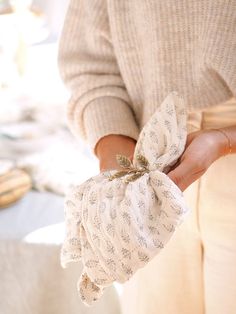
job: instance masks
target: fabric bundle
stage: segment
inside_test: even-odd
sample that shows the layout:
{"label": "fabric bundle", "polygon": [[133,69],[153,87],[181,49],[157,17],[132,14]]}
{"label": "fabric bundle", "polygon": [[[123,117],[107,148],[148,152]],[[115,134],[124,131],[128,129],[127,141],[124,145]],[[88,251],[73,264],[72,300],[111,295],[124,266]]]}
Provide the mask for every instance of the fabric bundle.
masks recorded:
{"label": "fabric bundle", "polygon": [[123,170],[119,171],[113,170],[107,171],[89,179],[81,185],[72,187],[66,197],[65,203],[66,236],[61,253],[61,262],[63,267],[72,262],[82,261],[84,267],[78,283],[78,289],[82,300],[86,305],[90,305],[102,295],[104,288],[110,285],[115,281],[123,283],[131,278],[137,270],[144,266],[163,249],[174,233],[176,228],[183,220],[188,210],[183,197],[183,193],[167,175],[167,173],[184,151],[186,140],[186,116],[184,100],[176,92],[172,92],[164,100],[141,131],[135,150],[132,163],[126,156],[117,156],[118,161]]}

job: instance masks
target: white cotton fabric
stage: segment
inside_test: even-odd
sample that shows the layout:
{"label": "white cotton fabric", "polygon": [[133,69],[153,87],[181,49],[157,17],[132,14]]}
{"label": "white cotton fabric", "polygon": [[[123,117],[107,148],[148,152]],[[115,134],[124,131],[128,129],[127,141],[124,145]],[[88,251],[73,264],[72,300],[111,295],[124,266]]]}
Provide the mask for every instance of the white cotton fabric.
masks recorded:
{"label": "white cotton fabric", "polygon": [[186,140],[186,116],[184,100],[176,92],[172,92],[166,98],[150,119],[141,132],[135,149],[133,162],[134,166],[138,166],[136,157],[139,153],[149,160],[149,171],[133,182],[125,183],[124,177],[111,180],[108,178],[117,171],[112,170],[104,172],[71,189],[66,197],[65,204],[66,236],[61,253],[61,261],[63,268],[70,262],[82,261],[84,267],[78,283],[78,288],[81,298],[85,304],[90,305],[101,296],[104,288],[110,285],[115,281],[123,283],[131,278],[138,269],[142,267],[161,251],[174,233],[175,229],[183,220],[189,210],[185,203],[182,192],[166,174],[171,166],[175,163],[184,151]]}

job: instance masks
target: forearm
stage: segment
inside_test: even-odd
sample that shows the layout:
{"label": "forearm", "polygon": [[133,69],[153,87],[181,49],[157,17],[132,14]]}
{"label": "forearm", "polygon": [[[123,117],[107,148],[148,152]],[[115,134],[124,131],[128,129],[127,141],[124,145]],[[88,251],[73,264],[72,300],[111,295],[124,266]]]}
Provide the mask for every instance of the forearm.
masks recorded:
{"label": "forearm", "polygon": [[124,155],[132,159],[136,143],[136,140],[132,138],[122,135],[111,134],[106,136],[105,136],[99,140],[95,148],[95,154],[99,160],[100,171],[104,171],[110,169],[118,169],[120,168],[116,160],[116,155],[119,154]]}
{"label": "forearm", "polygon": [[107,6],[107,1],[96,0],[92,1],[82,0],[71,0],[67,12],[60,40],[58,60],[59,69],[63,80],[71,93],[71,96],[67,106],[67,118],[69,128],[76,137],[84,139],[90,146],[92,151],[99,139],[109,134],[123,134],[132,138],[138,139],[139,130],[133,109],[132,102],[120,71],[113,45],[111,36]]}

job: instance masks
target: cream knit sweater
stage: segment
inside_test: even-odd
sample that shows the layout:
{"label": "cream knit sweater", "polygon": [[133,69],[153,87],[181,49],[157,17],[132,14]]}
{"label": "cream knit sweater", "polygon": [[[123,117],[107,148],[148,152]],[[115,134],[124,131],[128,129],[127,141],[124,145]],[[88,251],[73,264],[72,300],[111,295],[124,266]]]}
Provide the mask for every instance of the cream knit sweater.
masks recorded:
{"label": "cream knit sweater", "polygon": [[83,138],[94,148],[99,139],[108,134],[122,134],[137,139],[141,129],[170,91],[177,91],[184,98],[189,109],[202,108],[220,103],[236,95],[236,0],[84,0],[71,0],[69,6],[60,42],[59,55],[59,68],[63,79],[71,92],[71,96],[68,106],[68,119],[71,130],[75,135]]}

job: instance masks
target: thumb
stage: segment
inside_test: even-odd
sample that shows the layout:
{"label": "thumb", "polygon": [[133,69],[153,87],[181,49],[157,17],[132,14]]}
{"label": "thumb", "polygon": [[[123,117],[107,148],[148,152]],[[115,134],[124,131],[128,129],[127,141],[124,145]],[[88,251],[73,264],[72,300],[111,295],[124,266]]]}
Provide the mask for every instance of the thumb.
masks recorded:
{"label": "thumb", "polygon": [[191,164],[185,159],[183,159],[179,165],[174,169],[167,174],[170,179],[179,187],[181,191],[184,191],[191,183],[191,179],[190,181],[192,171],[193,171]]}

